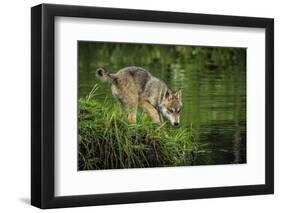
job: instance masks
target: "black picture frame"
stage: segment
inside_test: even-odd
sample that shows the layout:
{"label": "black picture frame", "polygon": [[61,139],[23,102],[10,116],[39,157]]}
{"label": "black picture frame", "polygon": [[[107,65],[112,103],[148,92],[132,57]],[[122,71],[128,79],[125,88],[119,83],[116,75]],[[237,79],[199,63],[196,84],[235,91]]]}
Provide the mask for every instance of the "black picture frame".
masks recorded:
{"label": "black picture frame", "polygon": [[[31,204],[44,209],[49,208],[70,207],[113,204],[147,202],[205,198],[215,198],[220,197],[270,194],[274,193],[274,83],[274,20],[270,18],[262,18],[185,13],[156,11],[104,8],[100,7],[73,6],[46,4],[42,4],[31,8],[31,124]],[[54,194],[55,185],[54,156],[55,107],[54,62],[54,21],[57,16],[69,17],[92,18],[154,22],[191,24],[246,27],[253,28],[264,28],[266,33],[265,64],[266,105],[265,152],[265,184],[257,185],[216,187],[210,188],[168,190],[105,194],[64,196],[56,197]]]}

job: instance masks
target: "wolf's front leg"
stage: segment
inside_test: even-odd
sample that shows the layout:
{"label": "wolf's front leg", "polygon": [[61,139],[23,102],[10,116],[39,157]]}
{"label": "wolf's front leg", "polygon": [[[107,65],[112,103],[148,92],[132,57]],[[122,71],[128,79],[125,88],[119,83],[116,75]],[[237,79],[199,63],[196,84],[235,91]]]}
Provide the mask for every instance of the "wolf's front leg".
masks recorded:
{"label": "wolf's front leg", "polygon": [[161,121],[158,113],[157,110],[155,114],[155,111],[153,111],[150,115],[153,121],[153,123],[160,124],[161,124]]}
{"label": "wolf's front leg", "polygon": [[128,109],[128,119],[129,123],[134,123],[132,124],[136,123],[137,108],[137,105],[136,107],[132,107]]}
{"label": "wolf's front leg", "polygon": [[149,101],[144,100],[140,100],[139,104],[142,109],[149,114],[152,119],[153,123],[155,123],[160,124],[161,123],[158,111],[154,108],[155,107],[148,102]]}
{"label": "wolf's front leg", "polygon": [[129,112],[128,115],[128,119],[129,123],[131,123],[135,124],[136,122],[136,114],[131,112]]}
{"label": "wolf's front leg", "polygon": [[160,122],[163,123],[164,123],[164,119],[163,115],[159,112]]}

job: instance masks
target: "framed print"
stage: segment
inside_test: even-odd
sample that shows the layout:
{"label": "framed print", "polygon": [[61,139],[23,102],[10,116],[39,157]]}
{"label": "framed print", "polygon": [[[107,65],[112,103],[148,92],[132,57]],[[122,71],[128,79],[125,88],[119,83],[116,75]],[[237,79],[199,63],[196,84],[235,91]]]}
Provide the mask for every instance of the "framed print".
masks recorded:
{"label": "framed print", "polygon": [[274,20],[269,18],[260,18],[154,11],[43,4],[31,8],[31,84],[32,135],[31,140],[31,204],[40,208],[51,208],[98,205],[235,196],[269,194],[274,193],[274,154],[273,150],[274,128]]}

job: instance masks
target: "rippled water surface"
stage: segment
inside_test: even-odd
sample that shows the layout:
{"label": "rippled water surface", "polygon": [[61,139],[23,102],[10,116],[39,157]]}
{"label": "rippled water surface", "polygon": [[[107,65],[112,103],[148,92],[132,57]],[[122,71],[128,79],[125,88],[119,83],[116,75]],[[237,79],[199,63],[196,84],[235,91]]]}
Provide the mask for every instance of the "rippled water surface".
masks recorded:
{"label": "rippled water surface", "polygon": [[184,107],[181,113],[181,125],[187,126],[191,126],[195,129],[200,145],[200,149],[194,155],[194,165],[241,163],[246,163],[246,49],[240,48],[219,48],[164,45],[130,44],[83,42],[79,42],[78,46],[79,62],[79,97],[85,97],[96,83],[100,84],[99,97],[102,100],[105,96],[112,98],[109,85],[100,83],[95,76],[95,70],[99,67],[104,67],[110,72],[116,72],[120,69],[127,66],[139,66],[148,70],[155,76],[165,81],[171,89],[182,88],[183,94],[183,103]]}

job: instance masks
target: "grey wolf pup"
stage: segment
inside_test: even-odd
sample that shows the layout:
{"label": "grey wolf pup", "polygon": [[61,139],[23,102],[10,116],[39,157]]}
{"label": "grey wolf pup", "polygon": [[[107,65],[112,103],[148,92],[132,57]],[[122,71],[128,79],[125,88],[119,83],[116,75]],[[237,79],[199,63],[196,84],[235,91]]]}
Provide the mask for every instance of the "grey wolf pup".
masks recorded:
{"label": "grey wolf pup", "polygon": [[113,96],[117,98],[128,114],[128,121],[131,123],[136,123],[136,118],[138,106],[144,111],[149,114],[153,122],[159,124],[164,122],[163,117],[170,121],[173,126],[179,126],[180,118],[180,111],[182,107],[181,88],[174,92],[170,89],[167,86],[163,81],[155,77],[150,73],[146,70],[140,67],[126,67],[113,74],[108,73],[105,69],[99,67],[96,71],[96,76],[102,81],[111,83],[111,88]]}

